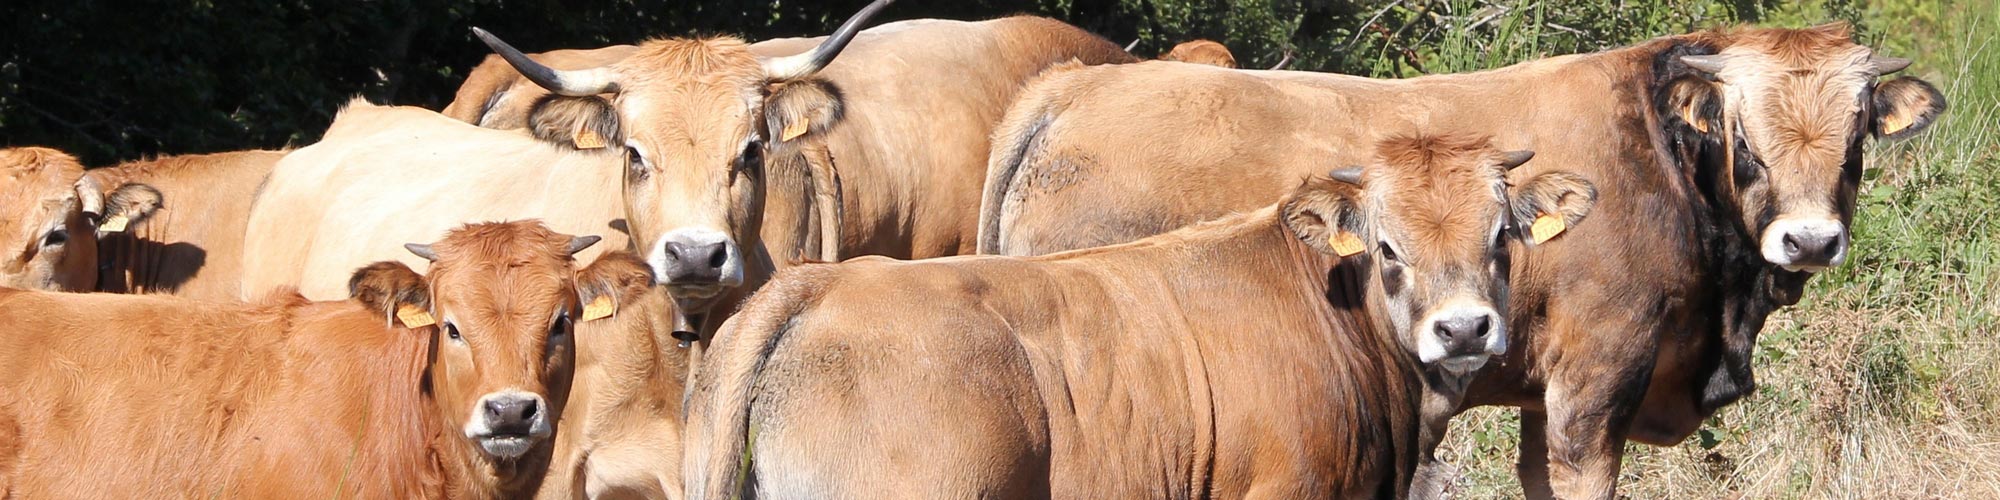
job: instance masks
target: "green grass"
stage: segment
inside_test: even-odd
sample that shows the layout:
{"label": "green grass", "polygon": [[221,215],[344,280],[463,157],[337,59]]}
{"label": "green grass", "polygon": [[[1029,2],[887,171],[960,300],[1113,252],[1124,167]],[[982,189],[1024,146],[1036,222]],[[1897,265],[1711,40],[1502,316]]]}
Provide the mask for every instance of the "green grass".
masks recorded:
{"label": "green grass", "polygon": [[[1856,21],[1865,42],[1887,54],[1915,58],[1918,64],[1907,72],[1938,85],[1952,107],[1934,128],[1910,140],[1872,144],[1855,227],[1855,252],[1846,266],[1816,278],[1802,304],[1773,316],[1759,341],[1755,359],[1760,386],[1756,394],[1718,414],[1697,434],[1675,448],[1629,445],[1620,492],[1632,498],[2000,498],[2000,327],[2000,192],[2000,22],[1994,0],[1962,2],[1907,1],[1807,3],[1763,12],[1765,24],[1805,25],[1836,17]],[[1441,454],[1462,471],[1456,498],[1515,498],[1520,490],[1512,471],[1518,439],[1513,409],[1480,408],[1459,417]],[[1532,22],[1516,22],[1510,33],[1451,34],[1433,50],[1431,69],[1461,70],[1497,66],[1538,52],[1531,44],[1545,31]],[[1521,8],[1514,17],[1539,16],[1539,9]],[[1669,23],[1700,18],[1663,16]],[[1662,29],[1642,37],[1683,29]]]}

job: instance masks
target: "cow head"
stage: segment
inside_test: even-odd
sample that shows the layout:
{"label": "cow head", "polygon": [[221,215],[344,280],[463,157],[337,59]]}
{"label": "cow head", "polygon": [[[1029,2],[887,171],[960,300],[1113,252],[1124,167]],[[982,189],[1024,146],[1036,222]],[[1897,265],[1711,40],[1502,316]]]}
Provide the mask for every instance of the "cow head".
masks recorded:
{"label": "cow head", "polygon": [[94,291],[98,276],[97,241],[100,231],[114,232],[151,214],[160,204],[160,194],[144,184],[126,184],[107,194],[94,177],[87,175],[75,158],[54,149],[27,147],[0,150],[0,285],[18,288],[82,291]]}
{"label": "cow head", "polygon": [[1508,183],[1507,172],[1531,158],[1531,151],[1501,152],[1492,148],[1484,138],[1444,137],[1391,138],[1378,145],[1377,163],[1369,168],[1349,167],[1310,180],[1282,203],[1283,216],[1294,235],[1316,250],[1341,257],[1366,256],[1355,263],[1372,271],[1367,287],[1370,314],[1391,330],[1420,361],[1453,374],[1467,374],[1482,366],[1490,356],[1503,354],[1509,345],[1503,312],[1507,306],[1511,240],[1532,246],[1547,241],[1583,219],[1595,203],[1595,187],[1574,173],[1544,173],[1517,185]]}
{"label": "cow head", "polygon": [[436,403],[440,420],[461,432],[487,464],[519,464],[532,450],[546,459],[549,439],[562,410],[574,369],[575,344],[572,335],[576,323],[602,317],[617,306],[611,287],[593,284],[619,280],[614,266],[574,269],[572,255],[599,241],[595,236],[573,237],[556,233],[534,221],[472,224],[453,230],[435,244],[407,244],[408,250],[431,261],[427,278],[394,261],[377,263],[359,270],[349,283],[353,295],[409,328],[430,328],[429,394]]}
{"label": "cow head", "polygon": [[1203,39],[1198,39],[1180,43],[1175,46],[1167,53],[1158,58],[1164,61],[1173,61],[1208,65],[1226,68],[1238,68],[1237,62],[1232,53],[1227,47],[1215,41]]}
{"label": "cow head", "polygon": [[1849,232],[1862,172],[1862,141],[1868,136],[1898,138],[1915,134],[1930,125],[1945,109],[1945,99],[1932,85],[1914,78],[1878,79],[1907,67],[1907,59],[1878,56],[1866,47],[1853,43],[1847,25],[1835,24],[1806,29],[1748,29],[1722,35],[1719,53],[1676,56],[1662,66],[1669,81],[1662,91],[1663,114],[1676,117],[1680,125],[1721,147],[1722,166],[1713,173],[1714,192],[1730,209],[1765,261],[1793,273],[1810,273],[1841,264],[1848,257]]}
{"label": "cow head", "polygon": [[633,54],[614,64],[593,69],[565,71],[542,66],[483,30],[475,33],[528,79],[557,95],[584,98],[611,93],[613,127],[594,121],[613,146],[622,146],[628,158],[624,192],[632,236],[661,281],[678,297],[709,298],[745,282],[746,248],[757,248],[763,208],[765,153],[785,153],[825,132],[842,116],[839,92],[827,82],[812,76],[839,55],[863,23],[891,1],[878,0],[852,18],[812,51],[792,56],[760,59],[741,38],[726,37],[706,39],[662,39],[645,42]]}

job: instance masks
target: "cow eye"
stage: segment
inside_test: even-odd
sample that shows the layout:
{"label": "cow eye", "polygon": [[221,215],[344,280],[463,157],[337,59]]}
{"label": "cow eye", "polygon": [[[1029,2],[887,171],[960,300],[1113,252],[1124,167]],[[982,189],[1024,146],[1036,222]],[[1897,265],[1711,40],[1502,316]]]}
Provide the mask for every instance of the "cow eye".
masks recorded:
{"label": "cow eye", "polygon": [[1378,253],[1385,262],[1400,265],[1405,264],[1401,258],[1391,247],[1387,242],[1381,242],[1378,246]]}
{"label": "cow eye", "polygon": [[553,340],[560,338],[571,330],[572,321],[566,314],[557,317],[550,329],[548,338]]}
{"label": "cow eye", "polygon": [[627,148],[628,164],[628,176],[635,180],[643,179],[647,177],[649,173],[645,166],[643,158],[637,149],[629,147]]}
{"label": "cow eye", "polygon": [[460,332],[456,325],[448,322],[445,326],[446,328],[446,332],[449,338],[454,341],[463,342]]}
{"label": "cow eye", "polygon": [[760,140],[753,139],[746,142],[745,148],[739,156],[739,167],[745,169],[756,169],[762,167],[764,162],[763,153],[763,142]]}
{"label": "cow eye", "polygon": [[66,243],[68,239],[67,229],[59,227],[50,230],[44,237],[42,242],[42,246],[47,247],[62,245]]}

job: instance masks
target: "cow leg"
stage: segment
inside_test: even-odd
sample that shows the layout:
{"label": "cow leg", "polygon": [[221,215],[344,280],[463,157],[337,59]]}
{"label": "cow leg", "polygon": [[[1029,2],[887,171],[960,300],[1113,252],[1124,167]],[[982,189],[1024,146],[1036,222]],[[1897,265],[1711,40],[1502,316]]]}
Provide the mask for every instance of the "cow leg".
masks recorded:
{"label": "cow leg", "polygon": [[1547,415],[1542,412],[1523,409],[1519,411],[1520,429],[1519,455],[1516,467],[1517,475],[1525,492],[1524,499],[1550,499],[1554,498],[1549,479],[1549,456],[1545,433]]}
{"label": "cow leg", "polygon": [[1558,375],[1551,382],[1545,395],[1545,402],[1547,461],[1550,485],[1557,498],[1573,500],[1614,498],[1625,435],[1650,373],[1652,360],[1649,356],[1619,356],[1615,352],[1600,352],[1606,356],[1584,356],[1593,361],[1577,370],[1557,369]]}
{"label": "cow leg", "polygon": [[1434,370],[1427,370],[1425,374],[1425,388],[1422,396],[1418,448],[1418,464],[1407,494],[1411,499],[1446,499],[1450,490],[1459,477],[1457,468],[1451,464],[1437,461],[1436,450],[1448,433],[1450,421],[1461,409],[1470,375],[1447,375]]}

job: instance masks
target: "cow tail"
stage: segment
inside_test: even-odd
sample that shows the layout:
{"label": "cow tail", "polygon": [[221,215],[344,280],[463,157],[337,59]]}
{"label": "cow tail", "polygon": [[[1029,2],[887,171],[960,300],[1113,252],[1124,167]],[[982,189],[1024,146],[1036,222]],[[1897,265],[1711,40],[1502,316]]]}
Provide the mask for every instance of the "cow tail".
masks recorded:
{"label": "cow tail", "polygon": [[978,254],[1000,254],[1001,223],[1006,198],[1013,188],[1014,179],[1026,162],[1033,161],[1046,145],[1046,132],[1061,111],[1073,86],[1071,75],[1084,66],[1080,62],[1072,61],[1051,66],[1026,84],[995,129],[991,139],[989,160],[979,216],[976,250]]}
{"label": "cow tail", "polygon": [[[812,279],[774,279],[752,297],[715,338],[719,341],[706,356],[708,364],[696,378],[694,391],[690,393],[686,464],[686,498],[691,500],[736,498],[748,479],[745,468],[754,457],[745,456],[753,438],[749,418],[755,398],[754,389],[763,368],[812,296]],[[779,278],[815,272],[819,266],[803,266],[780,274]]]}

